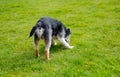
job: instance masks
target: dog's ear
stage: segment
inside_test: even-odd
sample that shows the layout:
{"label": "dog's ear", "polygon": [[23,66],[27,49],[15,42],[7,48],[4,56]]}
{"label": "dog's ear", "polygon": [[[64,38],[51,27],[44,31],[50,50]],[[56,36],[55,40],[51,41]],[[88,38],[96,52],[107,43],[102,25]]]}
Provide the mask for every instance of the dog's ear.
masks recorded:
{"label": "dog's ear", "polygon": [[70,35],[71,33],[70,28],[68,28],[67,31]]}

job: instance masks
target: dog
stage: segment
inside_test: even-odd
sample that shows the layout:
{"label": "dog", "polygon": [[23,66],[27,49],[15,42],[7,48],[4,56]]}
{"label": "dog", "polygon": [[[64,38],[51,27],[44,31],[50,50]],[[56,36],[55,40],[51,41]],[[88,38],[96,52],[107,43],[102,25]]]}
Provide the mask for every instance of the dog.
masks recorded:
{"label": "dog", "polygon": [[34,35],[35,52],[36,57],[40,56],[39,55],[39,45],[38,47],[39,41],[41,38],[44,39],[45,45],[45,59],[49,60],[49,56],[51,44],[57,45],[56,44],[55,40],[54,42],[54,37],[58,37],[56,38],[67,48],[71,49],[75,46],[71,46],[69,45],[70,37],[71,32],[69,28],[67,29],[62,22],[59,21],[55,19],[48,17],[42,17],[41,19],[37,21],[36,25],[34,26],[33,27],[31,30],[29,37],[32,37],[30,36]]}

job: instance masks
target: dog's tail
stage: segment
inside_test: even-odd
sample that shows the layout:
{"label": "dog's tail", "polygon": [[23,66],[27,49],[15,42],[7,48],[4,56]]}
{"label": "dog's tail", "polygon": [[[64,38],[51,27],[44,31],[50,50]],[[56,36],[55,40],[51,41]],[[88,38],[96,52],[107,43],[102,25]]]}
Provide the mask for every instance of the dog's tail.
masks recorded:
{"label": "dog's tail", "polygon": [[31,30],[29,37],[31,37],[35,32],[38,27],[41,27],[41,22],[39,22],[34,26],[33,27]]}

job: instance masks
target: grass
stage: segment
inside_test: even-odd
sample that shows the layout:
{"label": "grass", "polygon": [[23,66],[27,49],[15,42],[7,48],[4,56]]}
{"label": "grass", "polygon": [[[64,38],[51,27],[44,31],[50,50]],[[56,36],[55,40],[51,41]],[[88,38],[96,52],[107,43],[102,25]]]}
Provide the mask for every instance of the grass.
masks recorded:
{"label": "grass", "polygon": [[[39,0],[10,0],[12,1],[6,0],[1,0],[0,3],[0,76],[3,77],[120,77],[120,1],[118,0],[91,0],[93,1],[85,0],[54,0],[56,1],[48,0],[43,0],[45,1]],[[52,60],[48,61],[44,60],[44,42],[40,40],[40,56],[39,58],[35,58],[34,53],[33,38],[28,38],[30,30],[31,30],[32,26],[34,26],[37,20],[43,16],[47,16],[50,17],[55,18],[63,22],[66,26],[71,28],[72,32],[71,39],[71,45],[74,45],[74,49],[70,50],[71,49],[67,49],[58,42],[58,46],[52,46],[50,55]]]}

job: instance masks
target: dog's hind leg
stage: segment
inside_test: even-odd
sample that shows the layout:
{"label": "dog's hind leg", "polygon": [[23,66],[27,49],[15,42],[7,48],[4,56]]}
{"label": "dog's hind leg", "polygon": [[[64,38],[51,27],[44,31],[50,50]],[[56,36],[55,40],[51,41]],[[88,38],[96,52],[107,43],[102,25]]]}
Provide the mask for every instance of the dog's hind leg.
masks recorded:
{"label": "dog's hind leg", "polygon": [[51,44],[52,43],[52,39],[51,34],[47,34],[44,38],[45,44],[46,45],[45,48],[45,59],[48,60],[49,60],[49,59],[50,55],[49,57]]}
{"label": "dog's hind leg", "polygon": [[61,38],[59,35],[57,37],[60,42],[67,48],[71,49],[75,46],[70,46],[65,40],[62,36]]}
{"label": "dog's hind leg", "polygon": [[39,57],[39,39],[37,35],[37,34],[34,35],[34,39],[35,51],[35,56],[38,57]]}

